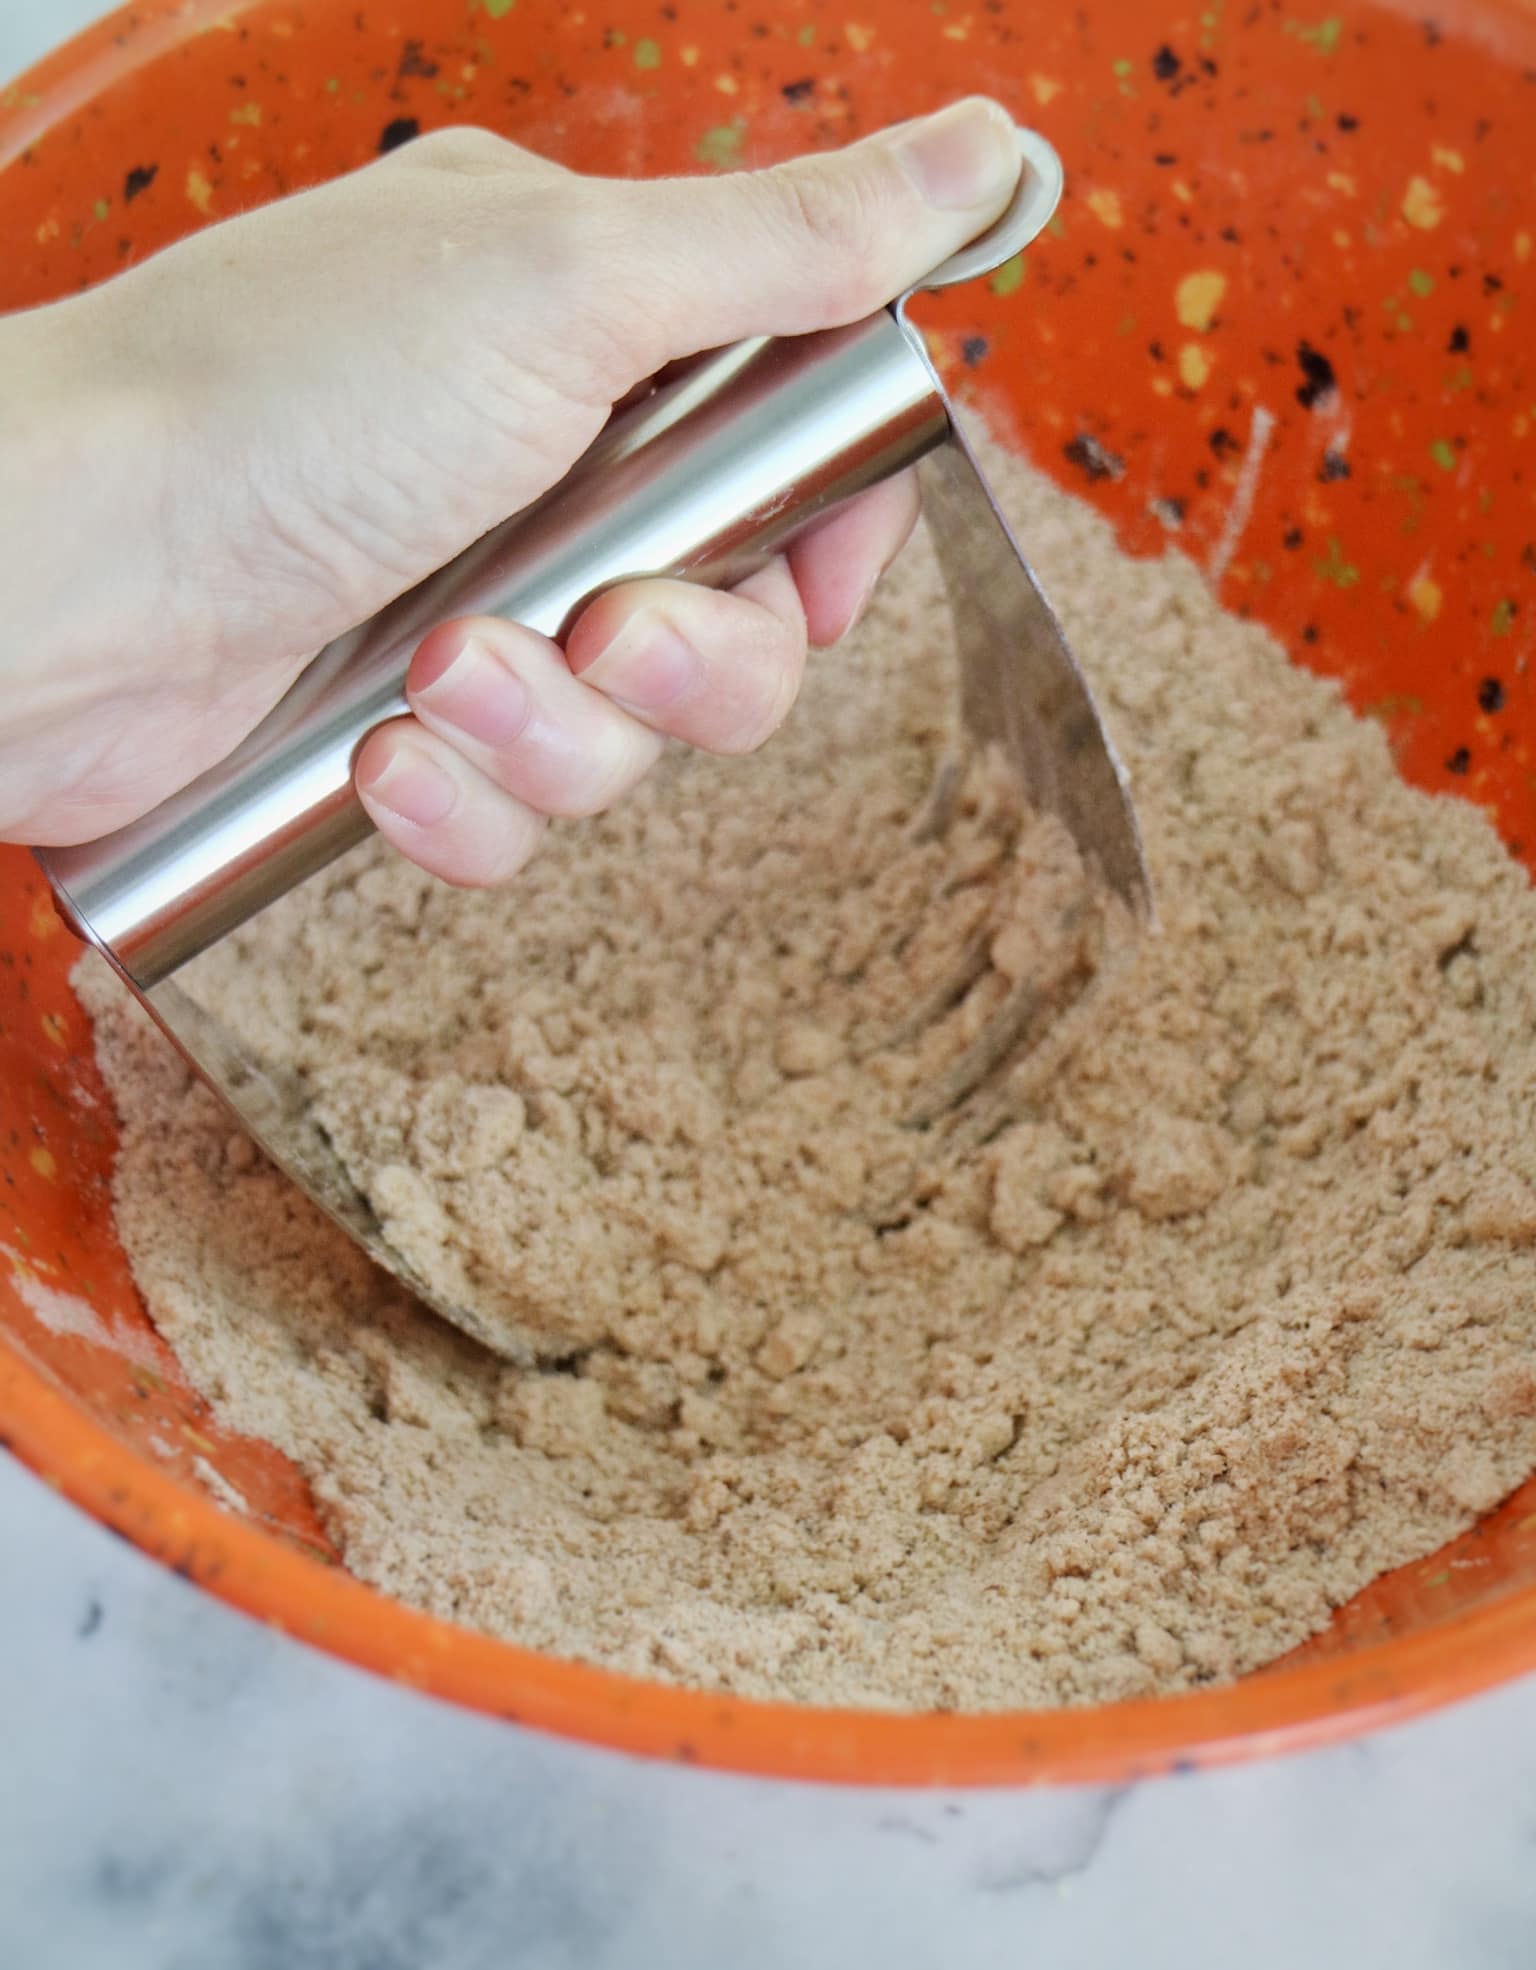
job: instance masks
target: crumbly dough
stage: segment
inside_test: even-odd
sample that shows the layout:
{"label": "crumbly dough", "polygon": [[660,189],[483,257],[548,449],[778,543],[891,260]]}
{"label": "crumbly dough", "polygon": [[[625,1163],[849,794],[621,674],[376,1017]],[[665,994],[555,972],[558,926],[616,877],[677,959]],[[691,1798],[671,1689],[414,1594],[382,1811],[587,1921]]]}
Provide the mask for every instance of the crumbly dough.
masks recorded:
{"label": "crumbly dough", "polygon": [[535,1368],[507,1365],[414,1307],[264,1163],[101,972],[83,978],[123,1123],[117,1219],[148,1305],[188,1371],[231,1425],[269,1437],[301,1463],[354,1571],[411,1603],[541,1649],[711,1689],[857,1706],[982,1708],[1083,1703],[1224,1680],[1280,1655],[1375,1575],[1455,1535],[1536,1467],[1536,897],[1482,815],[1400,781],[1383,737],[1255,628],[1220,613],[1189,563],[1124,559],[1101,520],[995,449],[987,462],[1092,678],[1134,778],[1161,922],[1045,1035],[971,1149],[901,1125],[917,1094],[1034,968],[1058,983],[1090,959],[1059,838],[973,776],[951,833],[923,841],[919,818],[954,734],[948,618],[925,546],[909,552],[851,645],[818,659],[789,727],[751,762],[676,755],[611,817],[560,829],[507,894],[460,897],[370,846],[198,963],[188,983],[253,1043],[298,1067],[377,1208],[420,1265],[550,1357]]}

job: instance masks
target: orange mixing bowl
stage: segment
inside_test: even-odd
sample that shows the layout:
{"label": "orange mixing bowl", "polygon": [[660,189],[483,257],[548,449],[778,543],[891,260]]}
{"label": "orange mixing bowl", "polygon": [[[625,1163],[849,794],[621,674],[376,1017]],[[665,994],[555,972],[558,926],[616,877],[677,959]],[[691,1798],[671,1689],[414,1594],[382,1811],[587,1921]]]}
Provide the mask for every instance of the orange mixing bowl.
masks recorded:
{"label": "orange mixing bowl", "polygon": [[[1536,857],[1536,689],[1528,672],[1536,615],[1536,263],[1536,13],[1509,0],[1446,0],[1433,22],[1351,0],[1331,14],[1223,4],[1151,16],[1139,0],[1028,8],[1014,0],[604,0],[138,0],[0,93],[0,310],[40,303],[102,278],[192,228],[348,168],[434,124],[480,121],[578,167],[628,173],[730,168],[829,143],[982,87],[1050,135],[1068,163],[1069,194],[1048,236],[984,287],[932,301],[925,318],[945,373],[1041,466],[1106,512],[1133,553],[1176,544],[1208,568],[1227,606],[1254,615],[1388,727],[1407,776],[1484,804],[1518,855]],[[108,1199],[115,1120],[68,977],[77,950],[26,855],[5,850],[0,934],[0,1439],[85,1508],[215,1594],[345,1658],[496,1715],[629,1750],[763,1773],[881,1784],[1108,1780],[1304,1745],[1401,1718],[1536,1666],[1536,1482],[1453,1546],[1372,1586],[1291,1659],[1230,1688],[1071,1713],[895,1717],[768,1706],[664,1688],[532,1654],[403,1609],[344,1573],[298,1470],[270,1446],[223,1430],[145,1317],[116,1238]],[[210,1494],[222,1475],[251,1506],[241,1517]]]}

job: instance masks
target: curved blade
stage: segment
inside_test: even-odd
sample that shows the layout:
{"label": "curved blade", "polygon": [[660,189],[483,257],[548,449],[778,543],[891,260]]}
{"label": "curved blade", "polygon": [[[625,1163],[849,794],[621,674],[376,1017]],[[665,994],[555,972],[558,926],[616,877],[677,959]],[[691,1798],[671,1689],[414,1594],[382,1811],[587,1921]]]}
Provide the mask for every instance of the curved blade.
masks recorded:
{"label": "curved blade", "polygon": [[920,464],[924,509],[953,612],[961,669],[962,712],[967,728],[976,738],[1001,745],[1018,770],[1032,805],[1058,815],[1089,862],[1141,920],[1151,919],[1151,893],[1143,848],[1125,776],[1091,692],[961,430],[954,425],[951,439]]}
{"label": "curved blade", "polygon": [[217,1093],[273,1162],[366,1251],[421,1301],[482,1344],[519,1365],[529,1365],[534,1355],[505,1330],[493,1327],[466,1307],[445,1301],[428,1287],[408,1259],[386,1238],[375,1212],[354,1184],[339,1156],[314,1118],[305,1092],[296,1075],[257,1058],[216,1018],[171,980],[163,980],[138,996],[196,1073]]}

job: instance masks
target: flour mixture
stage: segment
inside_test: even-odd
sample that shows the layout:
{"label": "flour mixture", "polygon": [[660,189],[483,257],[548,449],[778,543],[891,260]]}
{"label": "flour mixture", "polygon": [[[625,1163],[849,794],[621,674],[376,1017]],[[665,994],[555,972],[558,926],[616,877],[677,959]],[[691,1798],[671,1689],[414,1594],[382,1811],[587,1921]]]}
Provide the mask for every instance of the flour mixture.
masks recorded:
{"label": "flour mixture", "polygon": [[[1033,965],[1077,966],[1085,950],[1043,950],[1070,860],[1050,826],[1023,828],[981,779],[943,846],[915,836],[953,730],[948,619],[927,550],[909,551],[852,644],[818,659],[787,731],[749,763],[675,755],[612,817],[556,829],[534,866],[503,896],[457,896],[370,846],[193,966],[187,985],[257,1046],[296,1065],[392,1234],[437,1282],[537,1334],[553,1365],[509,1368],[417,1309],[262,1161],[101,971],[83,980],[123,1122],[117,1218],[148,1305],[188,1371],[231,1426],[269,1437],[301,1463],[353,1570],[410,1603],[547,1651],[712,1689],[844,1705],[967,1708],[1085,1703],[1224,1680],[1283,1653],[1368,1580],[1457,1533],[1536,1467],[1536,897],[1481,815],[1401,783],[1383,737],[1255,629],[1220,613],[1187,562],[1130,562],[1097,518],[994,449],[985,460],[1095,686],[1135,783],[1161,924],[1098,989],[1092,1020],[1014,1087],[1008,1126],[959,1160],[900,1124],[915,1089]],[[902,1020],[936,986],[948,1010],[916,1032]]]}

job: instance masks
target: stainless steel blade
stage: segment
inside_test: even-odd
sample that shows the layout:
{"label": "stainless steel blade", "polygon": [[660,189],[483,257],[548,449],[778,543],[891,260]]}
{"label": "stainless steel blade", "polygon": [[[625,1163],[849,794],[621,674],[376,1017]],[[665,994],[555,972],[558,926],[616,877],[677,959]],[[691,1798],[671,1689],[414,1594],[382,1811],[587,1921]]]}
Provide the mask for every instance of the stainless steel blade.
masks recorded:
{"label": "stainless steel blade", "polygon": [[407,1290],[477,1341],[519,1364],[530,1364],[535,1356],[510,1329],[489,1324],[470,1307],[446,1300],[429,1287],[408,1259],[387,1238],[373,1209],[358,1189],[315,1118],[299,1076],[251,1053],[227,1027],[169,978],[140,995],[142,1003],[195,1071],[213,1086],[239,1122],[276,1164],[377,1263],[393,1274]]}
{"label": "stainless steel blade", "polygon": [[919,466],[925,513],[952,609],[960,661],[962,716],[967,729],[978,741],[1000,745],[1017,771],[1032,805],[1059,816],[1087,861],[1140,919],[1151,917],[1151,895],[1141,839],[1124,771],[1077,661],[958,424],[949,440]]}

